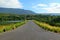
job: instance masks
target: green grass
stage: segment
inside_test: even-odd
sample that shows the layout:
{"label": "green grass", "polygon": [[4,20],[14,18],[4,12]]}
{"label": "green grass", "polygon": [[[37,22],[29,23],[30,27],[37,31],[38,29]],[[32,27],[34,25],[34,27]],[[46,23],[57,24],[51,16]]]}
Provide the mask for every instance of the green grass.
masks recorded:
{"label": "green grass", "polygon": [[25,24],[25,21],[21,22],[18,22],[5,25],[0,25],[0,33],[3,32],[16,29],[16,28],[21,26],[21,25]]}
{"label": "green grass", "polygon": [[35,23],[44,29],[47,30],[58,33],[60,33],[60,27],[54,26],[52,26],[46,23],[37,21],[34,20]]}

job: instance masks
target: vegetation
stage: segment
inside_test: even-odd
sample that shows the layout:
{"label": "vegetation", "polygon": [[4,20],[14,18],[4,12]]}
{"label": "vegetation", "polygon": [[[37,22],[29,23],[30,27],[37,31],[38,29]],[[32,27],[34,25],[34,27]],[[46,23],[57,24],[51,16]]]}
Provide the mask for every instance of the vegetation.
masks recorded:
{"label": "vegetation", "polygon": [[22,22],[18,22],[5,25],[0,25],[0,32],[3,32],[11,30],[16,28],[20,26],[25,23],[24,21]]}
{"label": "vegetation", "polygon": [[[49,15],[37,14],[36,15],[34,14],[35,15],[29,14],[31,15],[21,14],[22,15],[14,14],[10,14],[6,13],[8,14],[1,13],[0,16],[0,32],[6,31],[17,28],[19,26],[25,23],[24,21],[27,20],[35,20],[37,21],[33,21],[43,28],[47,30],[53,31],[56,32],[60,32],[60,16],[58,15]],[[5,22],[7,21],[21,21],[19,22]]]}
{"label": "vegetation", "polygon": [[60,16],[58,15],[34,15],[34,19],[35,21],[34,22],[44,29],[46,30],[50,30],[51,31],[60,33]]}
{"label": "vegetation", "polygon": [[56,15],[35,15],[34,18],[34,20],[36,20],[40,22],[43,22],[49,24],[53,26],[59,26],[60,28],[60,16]]}
{"label": "vegetation", "polygon": [[60,33],[60,27],[52,26],[46,23],[41,22],[37,21],[34,21],[34,22],[44,29],[47,30],[52,31],[58,33],[56,32]]}
{"label": "vegetation", "polygon": [[[16,28],[20,26],[26,22],[25,19],[26,18],[22,15],[12,14],[0,14],[0,32],[3,32],[11,30]],[[10,23],[10,21],[11,21],[11,22]]]}

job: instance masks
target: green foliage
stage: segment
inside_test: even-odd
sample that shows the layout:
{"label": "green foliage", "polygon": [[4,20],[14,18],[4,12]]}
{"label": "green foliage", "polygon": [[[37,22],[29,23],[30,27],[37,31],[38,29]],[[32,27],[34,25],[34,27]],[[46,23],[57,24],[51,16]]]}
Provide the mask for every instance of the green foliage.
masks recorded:
{"label": "green foliage", "polygon": [[48,15],[43,15],[39,14],[41,15],[34,15],[34,20],[37,20],[38,21],[47,23],[53,26],[59,26],[60,28],[60,16]]}
{"label": "green foliage", "polygon": [[[56,18],[51,20],[50,25],[55,26],[60,26],[60,17],[58,17]],[[51,22],[52,22],[52,23],[51,24]]]}
{"label": "green foliage", "polygon": [[1,22],[6,21],[11,21],[14,20],[12,21],[20,20],[24,20],[25,19],[25,15],[21,15],[15,14],[0,14],[0,20]]}
{"label": "green foliage", "polygon": [[[23,20],[21,21],[28,20],[36,20],[43,23],[46,23],[52,26],[52,27],[56,26],[54,27],[60,27],[60,16],[48,15],[39,14],[35,15],[30,15],[32,14],[28,15],[24,15],[26,14],[21,15],[13,14],[7,14],[9,13],[6,14],[2,13],[4,14],[0,14],[0,25],[7,25],[9,26],[5,26],[5,30],[4,27],[2,30],[2,27],[0,31],[1,33],[3,29],[4,31],[14,29],[23,24],[25,22],[19,23],[21,22],[14,23],[16,22],[12,23],[5,22],[8,21],[12,21]],[[53,31],[47,27],[43,27],[44,28],[48,28],[46,29]],[[56,30],[55,28],[54,30]]]}
{"label": "green foliage", "polygon": [[34,21],[34,22],[44,29],[47,30],[58,33],[60,33],[60,27],[52,26],[46,23],[37,21]]}
{"label": "green foliage", "polygon": [[7,25],[2,25],[1,24],[2,28],[0,26],[0,32],[3,32],[11,30],[16,28],[24,24],[26,22],[23,21],[21,22],[12,23]]}
{"label": "green foliage", "polygon": [[35,21],[34,22],[44,29],[47,30],[54,32],[56,32],[60,33],[60,16],[56,15],[57,16],[51,15],[43,15],[39,14],[41,15],[34,15],[34,20],[37,20]]}

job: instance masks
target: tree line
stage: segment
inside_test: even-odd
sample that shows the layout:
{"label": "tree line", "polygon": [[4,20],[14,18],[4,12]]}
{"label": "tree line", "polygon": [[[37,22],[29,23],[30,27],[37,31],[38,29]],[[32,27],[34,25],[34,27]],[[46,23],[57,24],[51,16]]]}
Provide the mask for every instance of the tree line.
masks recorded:
{"label": "tree line", "polygon": [[7,21],[11,21],[22,20],[26,20],[24,19],[29,20],[37,20],[38,21],[47,23],[53,26],[60,26],[60,16],[58,15],[46,15],[40,14],[32,15],[28,15],[22,14],[24,15],[12,14],[0,14],[0,22]]}

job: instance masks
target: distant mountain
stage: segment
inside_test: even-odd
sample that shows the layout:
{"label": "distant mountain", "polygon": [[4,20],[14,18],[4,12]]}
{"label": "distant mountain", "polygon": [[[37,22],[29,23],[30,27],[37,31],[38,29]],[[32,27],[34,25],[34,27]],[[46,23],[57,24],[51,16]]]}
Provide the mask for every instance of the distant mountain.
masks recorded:
{"label": "distant mountain", "polygon": [[21,9],[13,8],[0,8],[0,13],[7,13],[18,14],[37,14],[35,12],[28,10]]}
{"label": "distant mountain", "polygon": [[48,15],[53,15],[51,16],[56,15],[60,15],[60,13],[37,13],[39,14]]}
{"label": "distant mountain", "polygon": [[53,14],[49,14],[52,15],[60,15],[60,13],[51,13]]}

